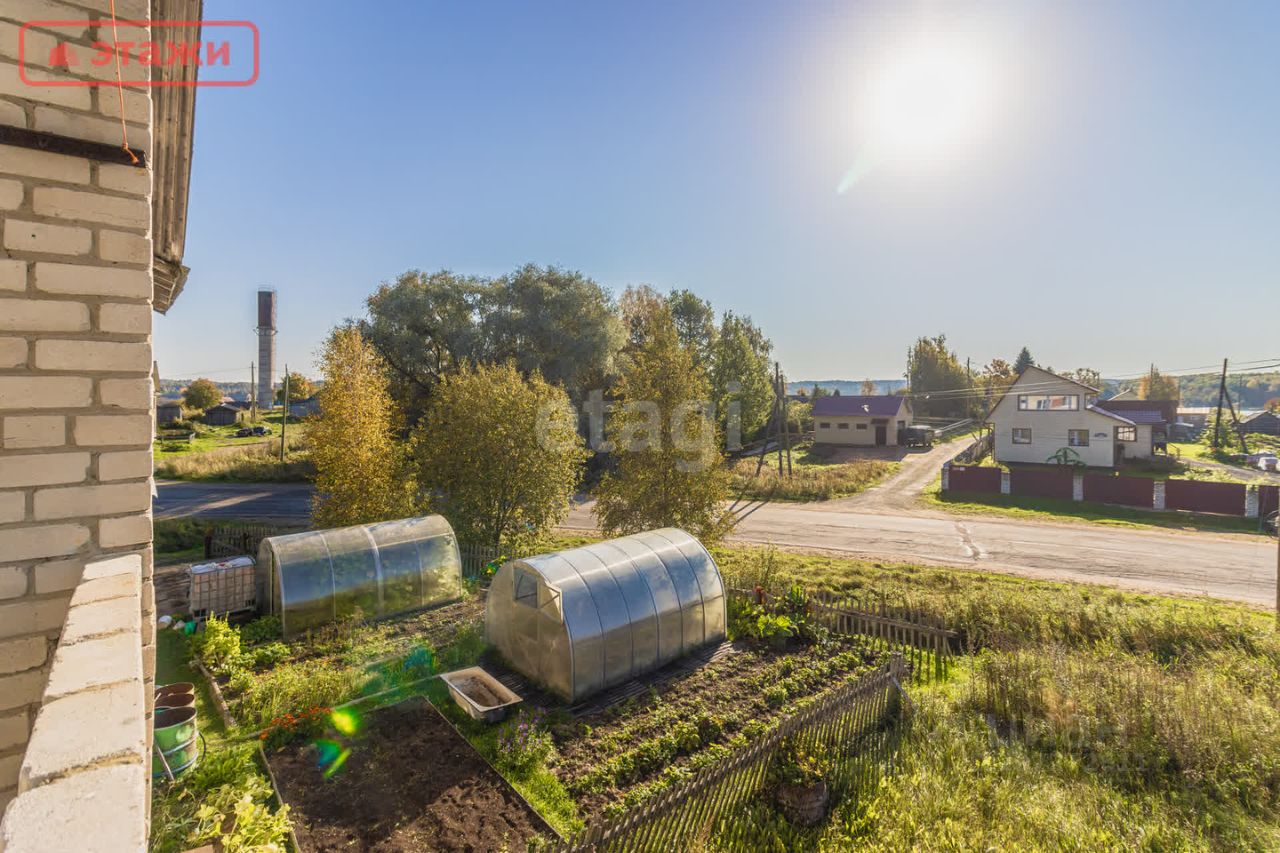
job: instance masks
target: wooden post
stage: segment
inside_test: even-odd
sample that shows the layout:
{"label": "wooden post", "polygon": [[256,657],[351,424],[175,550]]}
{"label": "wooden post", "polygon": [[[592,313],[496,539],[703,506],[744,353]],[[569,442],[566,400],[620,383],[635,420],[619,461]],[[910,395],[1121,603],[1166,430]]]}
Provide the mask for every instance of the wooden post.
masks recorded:
{"label": "wooden post", "polygon": [[250,418],[252,423],[258,423],[258,406],[256,380],[256,363],[251,361],[250,370],[251,375],[250,386],[251,395]]}
{"label": "wooden post", "polygon": [[280,455],[280,461],[283,466],[285,460],[285,437],[287,421],[289,414],[289,375],[287,363],[286,362],[283,384],[283,414],[281,420]]}
{"label": "wooden post", "polygon": [[1226,390],[1226,380],[1228,360],[1224,358],[1222,372],[1220,382],[1220,387],[1214,426],[1214,434],[1212,442],[1212,446],[1216,451],[1220,446],[1222,406],[1224,397]]}

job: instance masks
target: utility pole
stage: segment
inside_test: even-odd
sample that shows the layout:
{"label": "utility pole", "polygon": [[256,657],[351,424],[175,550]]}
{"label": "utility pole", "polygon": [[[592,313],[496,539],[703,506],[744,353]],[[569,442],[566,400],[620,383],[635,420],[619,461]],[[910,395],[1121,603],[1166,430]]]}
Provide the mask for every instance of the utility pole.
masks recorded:
{"label": "utility pole", "polygon": [[250,370],[251,377],[250,384],[251,401],[250,414],[251,422],[257,423],[258,419],[258,406],[256,382],[256,363],[251,361]]}
{"label": "utility pole", "polygon": [[785,380],[780,371],[780,364],[775,361],[775,368],[778,393],[781,404],[782,433],[786,452],[786,477],[792,477],[791,440],[788,412],[788,400]]}
{"label": "utility pole", "polygon": [[1241,445],[1242,452],[1246,454],[1249,452],[1244,431],[1236,412],[1229,390],[1226,392],[1226,399],[1236,432]]}
{"label": "utility pole", "polygon": [[1226,392],[1226,377],[1227,373],[1228,359],[1224,358],[1222,372],[1220,382],[1219,394],[1214,426],[1214,434],[1212,442],[1212,447],[1216,450],[1220,447],[1221,433],[1221,421],[1223,400]]}
{"label": "utility pole", "polygon": [[287,364],[286,362],[283,384],[283,413],[281,419],[280,454],[280,461],[283,466],[285,460],[285,438],[287,421],[289,414],[289,373]]}

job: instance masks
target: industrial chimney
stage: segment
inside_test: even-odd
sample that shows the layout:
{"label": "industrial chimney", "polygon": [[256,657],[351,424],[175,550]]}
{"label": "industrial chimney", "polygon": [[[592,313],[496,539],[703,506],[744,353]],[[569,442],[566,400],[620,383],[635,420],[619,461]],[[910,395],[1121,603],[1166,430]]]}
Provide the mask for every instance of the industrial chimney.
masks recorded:
{"label": "industrial chimney", "polygon": [[256,398],[261,408],[271,408],[274,404],[274,367],[276,324],[276,291],[272,289],[260,289],[258,293],[258,324],[256,330],[259,338],[258,367]]}

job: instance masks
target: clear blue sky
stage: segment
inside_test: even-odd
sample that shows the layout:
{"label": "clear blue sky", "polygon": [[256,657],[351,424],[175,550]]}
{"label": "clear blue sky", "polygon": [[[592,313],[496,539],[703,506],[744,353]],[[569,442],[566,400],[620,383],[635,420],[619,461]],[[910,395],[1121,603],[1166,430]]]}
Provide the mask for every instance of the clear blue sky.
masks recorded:
{"label": "clear blue sky", "polygon": [[[914,337],[945,331],[963,359],[1011,358],[1026,343],[1042,364],[1129,374],[1153,360],[1166,369],[1276,356],[1280,260],[1280,3],[1038,2],[919,5],[902,2],[442,2],[298,3],[210,1],[206,18],[250,18],[262,29],[261,78],[252,88],[200,91],[186,259],[192,270],[185,292],[154,334],[163,376],[245,380],[254,352],[254,291],[262,285],[279,289],[279,360],[314,374],[314,352],[333,323],[358,314],[369,291],[409,267],[497,275],[528,261],[574,267],[617,291],[631,283],[690,288],[724,309],[751,314],[765,328],[790,378],[897,378]],[[865,83],[905,39],[924,31],[945,44],[954,32],[977,38],[994,79],[980,137],[946,161],[873,168],[844,194],[836,186],[858,158]]]}

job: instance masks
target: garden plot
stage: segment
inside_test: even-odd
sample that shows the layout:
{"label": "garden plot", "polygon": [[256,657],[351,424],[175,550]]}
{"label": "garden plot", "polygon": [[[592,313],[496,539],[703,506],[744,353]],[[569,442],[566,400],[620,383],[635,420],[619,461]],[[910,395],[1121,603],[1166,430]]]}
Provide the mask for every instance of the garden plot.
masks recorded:
{"label": "garden plot", "polygon": [[739,642],[735,653],[721,656],[700,668],[666,681],[645,694],[595,713],[572,719],[553,713],[549,729],[555,748],[547,765],[574,799],[584,819],[616,814],[638,804],[768,730],[777,720],[832,689],[870,671],[883,662],[883,655],[858,641],[831,640],[823,644],[799,645],[779,651]]}
{"label": "garden plot", "polygon": [[551,828],[429,703],[417,697],[366,715],[353,735],[309,743],[293,743],[268,755],[282,798],[289,804],[299,846],[305,851],[377,850],[382,851],[460,851],[521,850],[535,837],[555,838]]}

